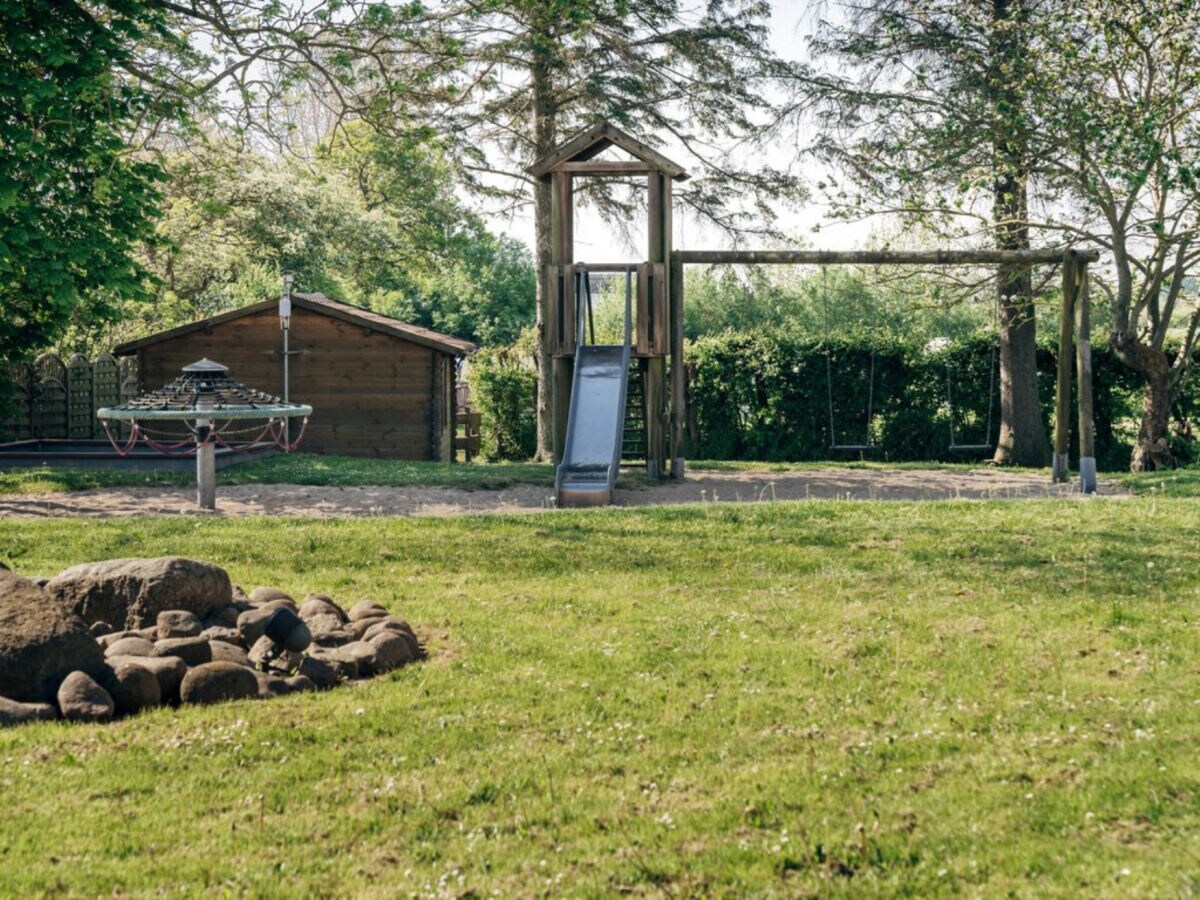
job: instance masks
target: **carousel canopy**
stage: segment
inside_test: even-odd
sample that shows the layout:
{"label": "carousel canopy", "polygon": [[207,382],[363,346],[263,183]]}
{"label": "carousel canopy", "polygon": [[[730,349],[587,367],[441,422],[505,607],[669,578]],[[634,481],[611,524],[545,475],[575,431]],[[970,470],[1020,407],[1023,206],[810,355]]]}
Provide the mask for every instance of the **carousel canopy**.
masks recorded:
{"label": "carousel canopy", "polygon": [[227,366],[205,358],[184,367],[180,376],[169,384],[117,406],[97,410],[97,417],[103,420],[180,421],[199,419],[278,419],[311,415],[312,406],[291,403],[233,380]]}

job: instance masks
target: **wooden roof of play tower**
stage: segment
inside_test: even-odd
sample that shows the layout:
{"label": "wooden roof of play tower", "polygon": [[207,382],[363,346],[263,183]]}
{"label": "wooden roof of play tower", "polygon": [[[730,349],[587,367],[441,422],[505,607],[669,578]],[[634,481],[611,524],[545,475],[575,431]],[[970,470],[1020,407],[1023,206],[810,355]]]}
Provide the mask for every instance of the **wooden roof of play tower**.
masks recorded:
{"label": "wooden roof of play tower", "polygon": [[[648,145],[623,131],[608,121],[604,121],[573,138],[535,162],[527,171],[536,178],[544,178],[557,171],[588,175],[624,176],[660,172],[677,181],[684,181],[689,177],[683,168]],[[630,160],[601,160],[595,158],[614,145],[635,158]]]}

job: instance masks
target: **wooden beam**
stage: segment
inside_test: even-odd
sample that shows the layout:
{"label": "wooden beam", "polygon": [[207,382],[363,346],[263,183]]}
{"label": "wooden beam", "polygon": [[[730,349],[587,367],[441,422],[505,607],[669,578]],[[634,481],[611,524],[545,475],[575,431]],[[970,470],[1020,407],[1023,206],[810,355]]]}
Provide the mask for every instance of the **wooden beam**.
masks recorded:
{"label": "wooden beam", "polygon": [[635,175],[645,175],[657,170],[644,162],[637,160],[588,160],[584,161],[568,161],[555,166],[552,171],[562,171],[577,175],[583,175],[601,177],[609,177]]}
{"label": "wooden beam", "polygon": [[596,263],[578,262],[573,265],[576,271],[586,271],[590,273],[625,273],[631,270],[636,270],[640,263],[638,262],[616,263]]}
{"label": "wooden beam", "polygon": [[671,477],[678,481],[684,480],[684,434],[686,419],[686,399],[684,365],[684,338],[683,305],[684,301],[683,268],[681,263],[673,262],[670,267],[669,284],[670,360],[670,387],[671,395],[669,428]]}
{"label": "wooden beam", "polygon": [[[752,251],[677,251],[671,258],[683,264],[731,264],[872,265],[906,264],[919,265],[985,265],[1009,263],[1050,264],[1061,262],[1063,255],[1062,250],[945,250],[923,251]],[[1082,262],[1096,262],[1100,251],[1089,249],[1073,251]]]}
{"label": "wooden beam", "polygon": [[[573,228],[574,224],[573,179],[571,174],[563,172],[552,172],[551,224],[551,260],[563,273],[562,283],[563,341],[558,352],[574,354],[575,350],[575,303],[573,257]],[[557,356],[552,357],[552,451],[555,464],[561,461],[565,444],[574,367],[574,356]]]}

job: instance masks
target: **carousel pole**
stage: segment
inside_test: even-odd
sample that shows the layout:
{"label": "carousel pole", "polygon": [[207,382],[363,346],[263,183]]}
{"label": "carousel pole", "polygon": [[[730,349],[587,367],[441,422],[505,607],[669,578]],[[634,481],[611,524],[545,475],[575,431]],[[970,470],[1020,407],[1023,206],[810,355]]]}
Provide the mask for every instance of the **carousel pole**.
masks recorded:
{"label": "carousel pole", "polygon": [[[215,442],[212,437],[213,418],[198,418],[196,422],[196,441],[197,501],[200,509],[215,511],[216,485],[215,450]],[[197,411],[201,412],[212,409],[212,401],[210,397],[200,394],[197,405]]]}

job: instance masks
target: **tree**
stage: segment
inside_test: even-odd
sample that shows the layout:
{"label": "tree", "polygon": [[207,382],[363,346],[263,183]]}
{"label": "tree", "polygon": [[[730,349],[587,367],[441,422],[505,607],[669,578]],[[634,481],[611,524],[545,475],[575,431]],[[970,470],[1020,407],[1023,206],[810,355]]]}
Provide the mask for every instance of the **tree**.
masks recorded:
{"label": "tree", "polygon": [[1141,376],[1145,384],[1142,414],[1131,463],[1134,472],[1172,465],[1168,436],[1169,417],[1188,377],[1200,327],[1200,296],[1192,286],[1190,308],[1186,308],[1188,277],[1200,261],[1200,48],[1200,12],[1194,4],[1163,0],[1130,4],[1111,0],[1089,0],[1068,17],[1048,18],[1042,25],[1043,80],[1039,85],[1039,117],[1044,131],[1056,140],[1045,156],[1044,178],[1065,202],[1044,225],[1102,245],[1111,255],[1112,284],[1102,277],[1092,279],[1107,293],[1112,321],[1111,344],[1122,361]]}
{"label": "tree", "polygon": [[0,212],[0,363],[46,346],[62,333],[73,311],[87,297],[91,315],[102,320],[116,315],[118,297],[147,297],[146,270],[131,256],[136,243],[153,237],[152,219],[158,208],[162,172],[155,163],[126,152],[125,138],[144,116],[163,114],[146,91],[114,75],[114,69],[129,60],[129,43],[148,39],[167,41],[162,17],[140,3],[115,0],[105,5],[102,18],[77,5],[46,0],[5,0],[0,5]]}
{"label": "tree", "polygon": [[[769,5],[761,0],[711,1],[697,9],[673,0],[444,0],[433,7],[439,44],[453,46],[460,65],[440,91],[449,99],[440,109],[449,133],[459,136],[458,157],[475,190],[508,209],[533,205],[538,278],[538,329],[545,318],[544,270],[550,256],[550,200],[548,187],[525,176],[525,167],[586,126],[606,118],[655,144],[668,140],[682,147],[693,176],[675,199],[691,212],[733,234],[767,230],[777,205],[799,195],[799,181],[788,173],[738,163],[753,156],[746,150],[777,125],[776,109],[765,88],[790,70],[766,49]],[[593,203],[610,222],[628,222],[640,200],[611,182],[598,180],[581,185],[580,201]],[[549,452],[549,361],[543,345],[538,364],[538,447],[543,456]],[[740,148],[736,155],[715,149],[721,144]]]}
{"label": "tree", "polygon": [[[1004,250],[1029,248],[1028,186],[1035,159],[1027,97],[1031,57],[1028,45],[1030,0],[875,0],[843,4],[843,24],[824,23],[813,46],[817,54],[838,64],[835,71],[806,70],[802,79],[818,111],[819,132],[813,151],[848,174],[855,187],[848,189],[834,183],[831,200],[843,216],[895,213],[950,238],[981,238]],[[1001,356],[1001,424],[995,459],[1004,464],[1043,465],[1049,458],[1049,444],[1037,403],[1035,318],[1029,269],[1001,266],[996,282]]]}
{"label": "tree", "polygon": [[317,291],[480,343],[511,343],[533,321],[534,273],[528,250],[517,242],[490,234],[479,217],[467,209],[455,194],[452,172],[432,135],[387,136],[354,122],[320,148],[312,165],[237,148],[214,136],[189,151],[165,157],[167,175],[155,240],[144,249],[143,265],[157,279],[152,303],[126,308],[126,321],[100,332],[88,318],[89,305],[82,306],[65,341],[71,349],[132,338],[271,297],[278,292],[282,271],[294,274],[296,290]]}

